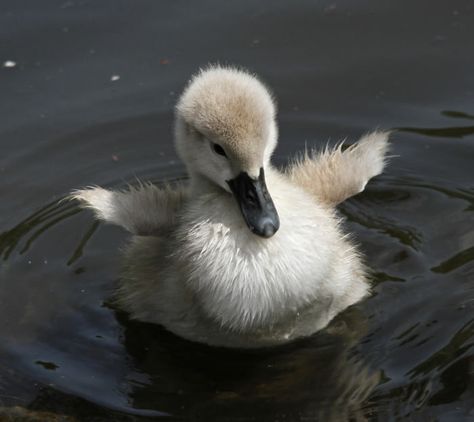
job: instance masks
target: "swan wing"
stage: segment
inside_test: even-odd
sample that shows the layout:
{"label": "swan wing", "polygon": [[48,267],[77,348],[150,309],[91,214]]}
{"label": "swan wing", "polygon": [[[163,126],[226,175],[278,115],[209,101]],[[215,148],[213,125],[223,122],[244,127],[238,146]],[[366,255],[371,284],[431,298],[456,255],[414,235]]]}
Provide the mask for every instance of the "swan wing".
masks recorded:
{"label": "swan wing", "polygon": [[387,161],[387,155],[389,144],[389,132],[376,131],[363,136],[358,142],[343,150],[342,143],[331,149],[327,148],[322,151],[314,151],[305,153],[303,157],[299,158],[285,171],[291,181],[316,197],[322,202],[334,206],[364,190],[367,183],[371,178],[381,173]]}
{"label": "swan wing", "polygon": [[126,191],[110,190],[99,187],[94,187],[77,190],[70,195],[71,199],[78,200],[82,207],[92,209],[98,219],[120,226],[132,233],[138,235],[156,235],[167,231],[176,224],[176,216],[187,197],[187,191],[183,185],[159,187],[153,184],[141,184],[137,186],[130,186]]}

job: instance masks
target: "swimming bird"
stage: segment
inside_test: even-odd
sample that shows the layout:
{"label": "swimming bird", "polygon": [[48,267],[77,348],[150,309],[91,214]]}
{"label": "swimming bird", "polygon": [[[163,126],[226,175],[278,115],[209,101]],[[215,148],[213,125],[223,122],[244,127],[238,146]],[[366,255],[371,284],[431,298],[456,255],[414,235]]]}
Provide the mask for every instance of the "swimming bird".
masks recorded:
{"label": "swimming bird", "polygon": [[274,167],[270,160],[277,143],[276,105],[268,89],[257,77],[244,70],[228,67],[212,66],[199,72],[191,79],[177,103],[175,115],[175,144],[178,155],[186,165],[189,180],[175,185],[159,186],[148,183],[122,190],[112,190],[96,187],[75,191],[72,196],[88,208],[101,220],[121,226],[134,235],[125,253],[124,269],[116,294],[116,303],[134,319],[160,324],[170,331],[187,339],[218,346],[239,347],[257,347],[277,345],[311,334],[323,328],[340,312],[367,296],[370,290],[366,270],[356,246],[342,230],[335,205],[364,190],[369,179],[381,173],[386,162],[389,133],[380,131],[368,134],[346,149],[339,145],[319,151],[306,151],[283,171]]}

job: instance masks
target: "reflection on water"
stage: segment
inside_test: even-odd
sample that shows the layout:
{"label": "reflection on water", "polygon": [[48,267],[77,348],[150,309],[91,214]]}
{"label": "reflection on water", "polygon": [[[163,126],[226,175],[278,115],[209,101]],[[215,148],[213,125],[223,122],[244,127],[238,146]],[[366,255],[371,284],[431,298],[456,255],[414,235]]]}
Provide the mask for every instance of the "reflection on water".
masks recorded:
{"label": "reflection on water", "polygon": [[[311,338],[278,348],[258,351],[241,351],[213,348],[185,341],[152,324],[129,320],[126,314],[104,306],[113,289],[113,280],[106,282],[106,291],[92,283],[81,286],[90,289],[90,302],[75,309],[76,315],[65,313],[64,306],[76,299],[65,292],[71,287],[43,281],[43,288],[61,289],[53,307],[42,303],[41,294],[36,290],[34,297],[24,295],[25,283],[10,291],[2,281],[2,300],[11,300],[11,294],[22,295],[27,312],[0,332],[9,345],[7,356],[23,373],[24,364],[17,358],[31,359],[27,366],[34,367],[41,386],[33,401],[25,403],[32,408],[80,417],[84,411],[120,420],[124,411],[145,416],[172,415],[218,420],[225,416],[251,419],[258,413],[260,420],[272,420],[285,414],[324,420],[369,419],[372,415],[391,414],[406,417],[417,409],[463,400],[472,387],[470,380],[474,334],[474,290],[465,279],[458,277],[460,270],[473,274],[474,250],[469,247],[445,258],[437,265],[429,267],[429,259],[422,266],[416,258],[427,246],[429,236],[413,217],[437,202],[462,213],[471,212],[473,194],[431,185],[413,177],[389,178],[385,176],[374,182],[367,192],[340,207],[350,229],[356,231],[374,271],[375,297],[343,313],[324,330]],[[73,202],[61,201],[48,205],[1,235],[2,257],[5,262],[26,254],[56,225],[77,226],[77,218],[89,213],[79,210]],[[89,217],[82,223],[71,252],[65,250],[61,261],[64,269],[70,268],[75,276],[94,275],[87,262],[89,253],[99,253],[95,265],[100,265],[100,246],[94,246],[94,238],[101,237],[100,225]],[[69,380],[78,364],[84,378],[92,378],[94,394],[85,395],[81,381],[75,385]],[[83,365],[77,362],[78,354],[67,345],[82,342]],[[68,320],[61,328],[50,326],[49,321],[59,317]],[[104,363],[113,376],[98,375],[96,366]],[[459,292],[449,298],[445,293],[454,282]],[[372,251],[380,242],[385,245],[382,255]],[[458,305],[457,314],[451,315],[450,303]],[[446,279],[434,279],[435,274],[453,275]],[[400,282],[408,283],[404,291],[397,286]],[[4,274],[15,274],[13,264]],[[105,393],[109,388],[117,391],[112,396]],[[94,318],[98,306],[103,315]],[[17,402],[4,397],[0,401],[11,403]],[[64,403],[60,406],[51,406],[59,400]],[[452,205],[445,204],[446,198],[452,200]]]}
{"label": "reflection on water", "polygon": [[441,137],[446,138],[460,138],[474,134],[474,126],[463,126],[461,127],[455,127],[433,128],[423,128],[405,127],[397,128],[397,130],[404,132],[410,132],[427,136]]}
{"label": "reflection on water", "polygon": [[[474,126],[469,126],[444,127],[440,128],[427,128],[405,127],[397,128],[397,130],[404,132],[410,132],[427,136],[439,137],[448,138],[460,138],[468,136],[474,134]],[[458,111],[447,110],[440,113],[447,117],[459,119],[474,119],[474,116],[464,112]]]}
{"label": "reflection on water", "polygon": [[470,119],[474,119],[474,115],[471,115],[467,113],[460,111],[447,110],[441,112],[442,115],[453,118]]}
{"label": "reflection on water", "polygon": [[271,350],[241,351],[212,348],[178,339],[156,326],[127,320],[125,316],[119,318],[125,326],[125,345],[138,370],[149,377],[146,382],[137,382],[130,397],[135,407],[147,407],[151,401],[156,407],[177,415],[202,417],[206,419],[218,415],[230,415],[251,418],[256,414],[273,421],[277,415],[299,413],[308,417],[317,416],[329,420],[345,419],[351,414],[362,414],[361,405],[377,385],[379,378],[378,371],[368,368],[362,356],[350,351],[355,342],[365,333],[364,318],[354,310],[333,323],[329,331],[316,336],[310,341],[305,340]]}
{"label": "reflection on water", "polygon": [[72,204],[64,205],[55,201],[45,206],[21,222],[11,229],[5,232],[0,235],[0,256],[6,261],[11,253],[21,240],[26,237],[24,244],[19,251],[20,254],[27,252],[33,242],[47,230],[56,224],[80,211],[79,206]]}

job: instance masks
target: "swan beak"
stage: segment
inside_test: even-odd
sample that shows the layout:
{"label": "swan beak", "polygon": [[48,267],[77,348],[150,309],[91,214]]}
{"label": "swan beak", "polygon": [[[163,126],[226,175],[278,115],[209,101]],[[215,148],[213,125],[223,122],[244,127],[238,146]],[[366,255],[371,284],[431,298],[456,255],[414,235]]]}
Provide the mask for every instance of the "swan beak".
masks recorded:
{"label": "swan beak", "polygon": [[275,234],[279,228],[280,223],[278,214],[276,210],[272,199],[268,191],[266,186],[263,168],[261,168],[258,179],[252,179],[246,172],[242,172],[235,178],[227,182],[237,201],[245,221],[250,230],[257,235],[265,238],[269,238]]}

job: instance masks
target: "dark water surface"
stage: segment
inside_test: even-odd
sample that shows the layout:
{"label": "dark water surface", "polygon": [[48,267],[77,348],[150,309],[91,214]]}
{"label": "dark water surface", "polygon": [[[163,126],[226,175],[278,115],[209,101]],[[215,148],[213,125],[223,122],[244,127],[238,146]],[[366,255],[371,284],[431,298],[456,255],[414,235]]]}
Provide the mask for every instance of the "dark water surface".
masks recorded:
{"label": "dark water surface", "polygon": [[[277,421],[350,420],[474,420],[474,1],[278,1],[250,2],[4,0],[0,8],[0,420],[10,406],[69,415],[78,420],[136,420],[169,416],[176,419]],[[281,134],[275,160],[280,165],[306,145],[317,146],[346,137],[352,140],[373,127],[402,129],[392,137],[394,158],[385,174],[373,180],[365,192],[340,207],[374,271],[374,296],[344,313],[324,331],[292,345],[265,351],[228,351],[185,342],[156,326],[132,321],[106,304],[119,273],[120,249],[129,237],[121,229],[94,223],[92,215],[73,204],[56,202],[73,189],[91,184],[117,187],[138,179],[159,181],[185,176],[172,147],[172,107],[186,80],[198,67],[214,61],[243,65],[258,73],[272,87],[278,99]]]}

